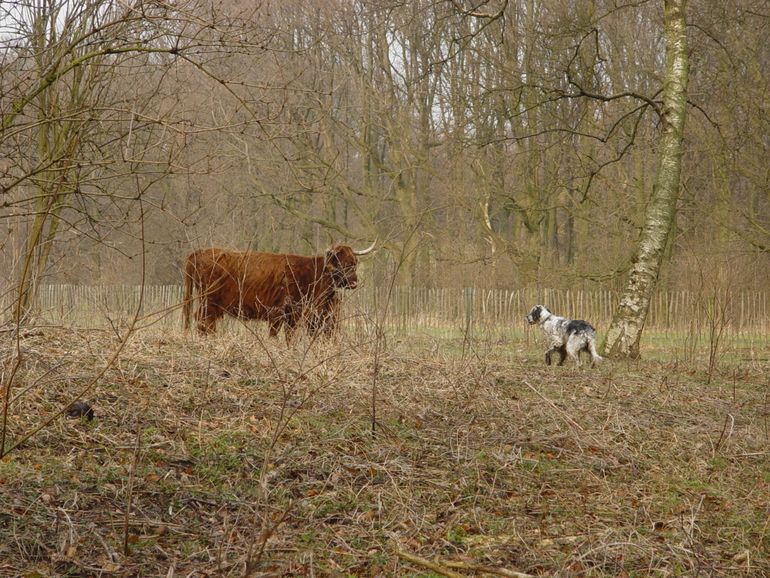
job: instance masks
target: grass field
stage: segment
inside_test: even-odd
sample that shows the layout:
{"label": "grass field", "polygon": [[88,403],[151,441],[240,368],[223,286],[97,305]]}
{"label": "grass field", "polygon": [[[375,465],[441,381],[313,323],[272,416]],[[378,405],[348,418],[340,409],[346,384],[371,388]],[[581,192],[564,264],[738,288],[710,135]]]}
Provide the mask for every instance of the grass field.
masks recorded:
{"label": "grass field", "polygon": [[[172,331],[145,330],[132,336],[111,366],[119,341],[116,332],[43,328],[26,332],[17,345],[7,333],[0,343],[6,385],[16,366],[8,409],[5,448],[21,443],[0,460],[0,576],[522,576],[769,576],[770,570],[770,347],[765,335],[722,353],[709,382],[703,348],[691,353],[651,334],[641,362],[607,362],[598,368],[546,367],[534,333],[508,340],[420,335],[391,337],[378,346],[361,335],[334,344],[294,345],[263,341],[264,327],[254,326],[260,335],[224,333],[207,341]],[[94,421],[56,416],[76,397],[93,404]]]}

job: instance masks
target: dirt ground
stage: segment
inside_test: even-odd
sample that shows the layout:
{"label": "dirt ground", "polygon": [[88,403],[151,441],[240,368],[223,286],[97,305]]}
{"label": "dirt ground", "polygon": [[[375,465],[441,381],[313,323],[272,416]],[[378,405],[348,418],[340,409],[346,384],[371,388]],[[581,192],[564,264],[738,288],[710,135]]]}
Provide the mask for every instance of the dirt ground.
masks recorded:
{"label": "dirt ground", "polygon": [[[295,345],[222,335],[207,339],[149,332],[134,334],[119,353],[116,332],[41,329],[25,333],[17,344],[10,333],[0,338],[4,386],[12,385],[3,402],[5,455],[0,461],[0,576],[160,576],[165,577],[260,576],[770,576],[770,361],[726,359],[709,384],[703,364],[667,361],[607,362],[596,368],[544,367],[540,346],[522,342],[483,344],[423,340]],[[94,418],[61,415],[74,398],[92,405]]]}

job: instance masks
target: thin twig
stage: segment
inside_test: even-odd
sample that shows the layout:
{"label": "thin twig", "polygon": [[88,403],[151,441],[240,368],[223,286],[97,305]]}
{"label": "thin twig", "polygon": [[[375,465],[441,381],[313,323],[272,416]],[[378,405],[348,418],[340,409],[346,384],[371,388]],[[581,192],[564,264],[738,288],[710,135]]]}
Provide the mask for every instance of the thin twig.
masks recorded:
{"label": "thin twig", "polygon": [[[260,538],[258,551],[254,554],[248,553],[243,576],[247,578],[252,575],[259,565],[268,542],[278,528],[286,519],[294,504],[291,501],[281,514],[279,519],[272,524],[265,528],[261,534]],[[254,547],[252,543],[250,550]]]}
{"label": "thin twig", "polygon": [[412,563],[429,569],[450,578],[465,578],[463,575],[452,571],[445,567],[437,563],[415,555],[397,548],[396,552],[399,557]]}
{"label": "thin twig", "polygon": [[539,391],[533,386],[525,380],[522,382],[530,389],[534,392],[544,401],[550,406],[573,428],[581,432],[585,431],[583,427],[576,422],[553,402],[547,398]]}
{"label": "thin twig", "polygon": [[129,471],[128,488],[127,502],[124,515],[123,534],[123,552],[124,556],[129,556],[129,540],[130,514],[132,506],[133,490],[135,473],[138,462],[141,443],[141,428],[137,419],[136,424],[136,439],[131,467]]}
{"label": "thin twig", "polygon": [[506,577],[507,578],[536,578],[534,575],[504,568],[493,567],[484,565],[470,564],[462,562],[452,561],[445,561],[444,563],[447,567],[467,570],[476,573],[482,573],[493,574]]}
{"label": "thin twig", "polygon": [[[735,419],[729,412],[725,418],[723,429],[719,438],[717,442],[714,446],[712,452],[712,457],[715,457],[721,446],[724,441],[728,440],[732,435],[734,428]],[[730,422],[730,432],[725,438],[725,434],[727,430],[728,422]]]}

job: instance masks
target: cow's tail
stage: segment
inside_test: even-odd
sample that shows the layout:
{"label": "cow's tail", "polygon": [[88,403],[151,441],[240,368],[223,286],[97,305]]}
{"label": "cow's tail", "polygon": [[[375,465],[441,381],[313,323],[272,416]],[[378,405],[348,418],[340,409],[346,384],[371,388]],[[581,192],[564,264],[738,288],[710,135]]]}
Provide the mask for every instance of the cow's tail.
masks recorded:
{"label": "cow's tail", "polygon": [[190,325],[190,320],[193,301],[194,278],[196,266],[194,260],[193,255],[190,255],[187,260],[185,270],[184,289],[183,308],[182,313],[183,317],[184,329],[189,331]]}

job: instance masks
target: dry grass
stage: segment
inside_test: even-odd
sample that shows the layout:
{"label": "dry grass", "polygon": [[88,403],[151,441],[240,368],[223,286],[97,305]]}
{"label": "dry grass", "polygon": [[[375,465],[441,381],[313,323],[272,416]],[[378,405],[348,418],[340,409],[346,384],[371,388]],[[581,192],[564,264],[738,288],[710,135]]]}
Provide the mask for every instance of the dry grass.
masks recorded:
{"label": "dry grass", "polygon": [[[477,349],[439,341],[389,343],[378,359],[376,386],[377,430],[373,437],[370,422],[375,355],[371,342],[286,350],[281,344],[221,336],[206,341],[177,334],[140,333],[131,339],[115,364],[83,399],[92,404],[97,417],[91,422],[60,417],[0,461],[0,576],[437,576],[437,570],[467,576],[511,570],[537,575],[582,576],[770,576],[770,387],[767,362],[731,366],[707,385],[703,368],[664,362],[608,363],[595,370],[541,366],[540,347],[521,342]],[[112,333],[45,329],[22,338],[23,359],[12,389],[7,447],[64,407],[114,353],[117,342]],[[6,336],[0,346],[6,377],[14,361],[14,344]],[[399,550],[434,563],[433,570],[398,556]]]}

